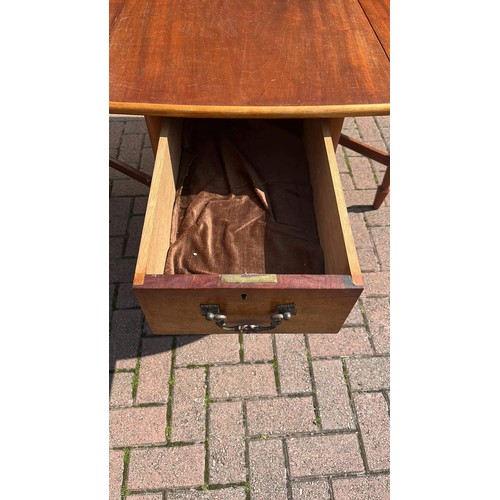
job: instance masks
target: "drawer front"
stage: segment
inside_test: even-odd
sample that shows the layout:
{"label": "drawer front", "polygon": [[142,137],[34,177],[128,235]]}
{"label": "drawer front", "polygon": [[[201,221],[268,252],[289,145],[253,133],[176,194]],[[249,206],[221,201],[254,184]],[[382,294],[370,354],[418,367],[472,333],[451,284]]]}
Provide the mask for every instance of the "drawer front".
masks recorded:
{"label": "drawer front", "polygon": [[[319,238],[323,249],[326,275],[265,275],[260,277],[251,275],[233,276],[210,274],[163,274],[169,245],[171,218],[175,197],[182,137],[182,119],[165,119],[160,136],[134,281],[134,292],[152,330],[158,334],[211,334],[218,333],[271,331],[278,333],[335,333],[339,331],[363,290],[361,276],[343,194],[328,119],[305,120],[303,138],[308,161]],[[291,305],[294,313],[289,319],[277,317],[279,305]],[[219,316],[206,320],[206,305],[225,317],[222,321]]]}
{"label": "drawer front", "polygon": [[[271,331],[277,333],[338,333],[362,291],[362,287],[353,285],[350,276],[307,275],[278,275],[275,283],[266,283],[224,282],[219,275],[163,275],[161,276],[147,276],[143,285],[135,288],[136,295],[152,330],[159,334],[171,334],[230,333],[238,330],[247,333],[266,331],[272,324],[272,316],[277,313],[278,306],[294,304],[295,312],[288,321],[284,319]],[[221,313],[226,317],[225,326],[233,330],[227,330],[217,326],[215,320],[208,321],[203,314],[202,305],[218,305]],[[245,325],[256,325],[256,328],[245,328]]]}

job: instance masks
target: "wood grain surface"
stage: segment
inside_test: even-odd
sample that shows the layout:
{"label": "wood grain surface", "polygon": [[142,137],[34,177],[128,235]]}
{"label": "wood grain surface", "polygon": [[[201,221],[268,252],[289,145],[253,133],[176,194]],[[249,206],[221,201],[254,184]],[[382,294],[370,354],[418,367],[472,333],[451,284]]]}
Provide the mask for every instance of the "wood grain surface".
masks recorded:
{"label": "wood grain surface", "polygon": [[280,304],[294,303],[297,307],[297,314],[289,321],[284,321],[273,333],[335,333],[339,331],[364,288],[353,285],[350,276],[320,275],[278,275],[276,283],[223,283],[219,275],[173,275],[151,276],[146,275],[144,283],[134,287],[134,292],[152,330],[158,334],[175,334],[226,333],[213,323],[208,321],[201,315],[200,304],[218,304],[227,318],[227,325],[251,323],[265,325],[270,323],[270,317],[276,310],[276,306]]}
{"label": "wood grain surface", "polygon": [[318,231],[325,258],[325,273],[335,275],[351,275],[354,284],[362,286],[363,282],[349,220],[335,154],[334,143],[331,136],[330,123],[326,120],[304,120],[304,142],[308,158],[310,179],[314,197],[314,204]]}
{"label": "wood grain surface", "polygon": [[112,27],[120,12],[121,8],[125,1],[126,0],[109,0],[109,19],[110,31]]}
{"label": "wood grain surface", "polygon": [[176,192],[176,185],[181,153],[182,119],[170,118],[164,118],[162,123],[155,161],[151,185],[136,266],[133,284],[142,284],[145,274],[163,273],[167,253],[170,243],[170,233],[172,218],[172,213]]}
{"label": "wood grain surface", "polygon": [[280,107],[293,116],[349,116],[389,113],[389,61],[360,4],[355,0],[173,0],[166,2],[148,2],[144,0],[112,0],[113,7],[110,11],[110,111],[114,113],[151,114],[168,114],[178,116],[214,116],[221,108],[234,115],[260,116],[259,109],[271,115],[273,108]]}
{"label": "wood grain surface", "polygon": [[364,11],[387,55],[390,59],[390,0],[358,0]]}

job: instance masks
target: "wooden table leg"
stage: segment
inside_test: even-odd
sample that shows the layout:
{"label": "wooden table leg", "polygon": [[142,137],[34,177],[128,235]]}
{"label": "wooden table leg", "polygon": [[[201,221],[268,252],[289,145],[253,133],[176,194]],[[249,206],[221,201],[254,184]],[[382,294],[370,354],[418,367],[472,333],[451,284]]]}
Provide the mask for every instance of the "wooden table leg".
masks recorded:
{"label": "wooden table leg", "polygon": [[116,159],[109,157],[109,167],[110,167],[147,186],[151,186],[151,176],[143,172],[136,168],[132,167],[127,164]]}
{"label": "wooden table leg", "polygon": [[145,118],[147,128],[153,152],[155,156],[157,151],[160,134],[162,123],[162,116],[156,116],[146,115]]}
{"label": "wooden table leg", "polygon": [[[151,186],[151,176],[123,162],[114,158],[109,158],[109,166],[138,181],[147,186]],[[155,156],[157,151],[162,124],[162,117],[158,116],[145,116],[146,125],[152,148]]]}
{"label": "wooden table leg", "polygon": [[357,152],[375,161],[387,166],[386,172],[381,184],[378,188],[374,201],[373,206],[375,210],[379,208],[390,190],[390,155],[387,153],[378,149],[374,148],[359,141],[340,133],[339,144],[347,148]]}
{"label": "wooden table leg", "polygon": [[378,187],[376,195],[374,200],[373,207],[375,210],[379,208],[389,192],[390,188],[390,166],[387,167],[384,177],[380,186]]}
{"label": "wooden table leg", "polygon": [[329,124],[331,133],[331,135],[335,150],[337,150],[342,129],[344,121],[344,118],[333,118],[329,120]]}

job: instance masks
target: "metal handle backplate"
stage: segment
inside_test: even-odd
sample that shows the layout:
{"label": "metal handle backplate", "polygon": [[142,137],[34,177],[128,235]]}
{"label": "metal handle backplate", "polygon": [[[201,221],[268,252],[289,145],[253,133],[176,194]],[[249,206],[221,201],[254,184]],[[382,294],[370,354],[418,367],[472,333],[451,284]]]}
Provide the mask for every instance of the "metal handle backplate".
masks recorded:
{"label": "metal handle backplate", "polygon": [[293,315],[296,315],[297,311],[296,305],[292,303],[293,304],[281,304],[276,307],[276,312],[271,315],[271,321],[269,325],[241,324],[232,326],[226,325],[227,317],[221,313],[220,306],[217,304],[201,304],[200,307],[202,315],[209,321],[215,320],[215,324],[220,328],[226,331],[232,331],[246,333],[255,333],[273,330],[284,320],[289,321]]}

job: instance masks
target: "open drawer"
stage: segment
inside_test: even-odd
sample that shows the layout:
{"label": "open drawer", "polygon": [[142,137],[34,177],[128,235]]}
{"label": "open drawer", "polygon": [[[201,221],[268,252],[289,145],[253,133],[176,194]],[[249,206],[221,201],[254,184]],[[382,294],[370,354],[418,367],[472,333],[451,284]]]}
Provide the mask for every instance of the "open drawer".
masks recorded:
{"label": "open drawer", "polygon": [[300,126],[300,143],[304,151],[312,195],[311,199],[318,237],[323,256],[322,273],[308,274],[297,272],[279,274],[266,267],[263,272],[247,272],[243,270],[224,274],[217,272],[217,259],[213,259],[214,270],[206,274],[165,272],[171,241],[174,207],[180,197],[180,187],[186,176],[183,160],[183,136],[189,128],[189,120],[178,118],[164,118],[162,125],[134,279],[133,290],[151,328],[156,334],[207,334],[233,332],[252,333],[270,331],[277,333],[338,333],[363,290],[362,280],[339,175],[328,119],[294,120],[294,127]]}

